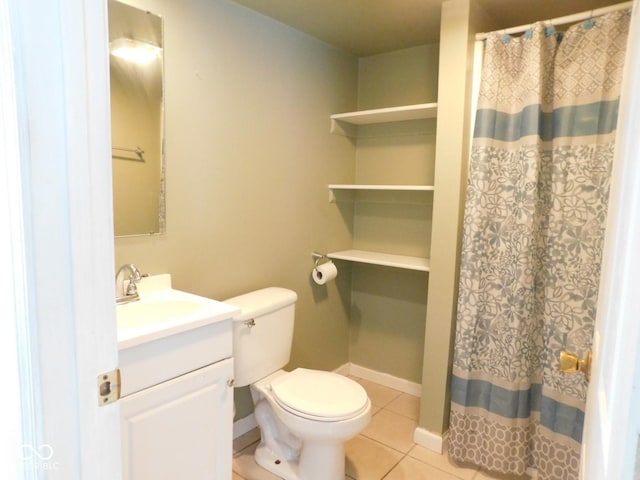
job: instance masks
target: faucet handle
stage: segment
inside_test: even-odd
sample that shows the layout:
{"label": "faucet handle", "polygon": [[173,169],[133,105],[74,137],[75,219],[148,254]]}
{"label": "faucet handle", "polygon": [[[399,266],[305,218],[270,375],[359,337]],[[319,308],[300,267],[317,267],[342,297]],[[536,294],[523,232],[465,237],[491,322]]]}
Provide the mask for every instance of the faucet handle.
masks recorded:
{"label": "faucet handle", "polygon": [[128,264],[129,268],[131,272],[129,279],[130,281],[137,282],[141,280],[142,276],[142,275],[140,271],[134,264]]}
{"label": "faucet handle", "polygon": [[[123,296],[137,296],[137,290],[136,283],[141,280],[142,276],[138,268],[133,264],[124,264],[118,271],[116,275],[116,297]],[[124,283],[125,274],[127,270],[129,271],[128,284],[125,292]]]}
{"label": "faucet handle", "polygon": [[140,280],[140,277],[136,278],[134,275],[130,275],[129,280],[126,291],[125,295],[138,295],[136,283]]}
{"label": "faucet handle", "polygon": [[137,295],[137,288],[136,283],[140,282],[143,276],[140,272],[139,269],[132,264],[130,264],[130,269],[131,273],[129,277],[129,282],[126,291],[126,295]]}

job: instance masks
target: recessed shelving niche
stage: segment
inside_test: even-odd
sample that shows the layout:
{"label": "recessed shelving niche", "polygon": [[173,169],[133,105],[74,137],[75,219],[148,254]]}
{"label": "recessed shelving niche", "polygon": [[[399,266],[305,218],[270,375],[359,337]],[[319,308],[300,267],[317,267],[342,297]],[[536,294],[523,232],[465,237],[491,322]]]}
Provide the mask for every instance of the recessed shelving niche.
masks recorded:
{"label": "recessed shelving niche", "polygon": [[[433,185],[379,184],[329,184],[329,201],[334,202],[348,201],[370,203],[386,203],[414,205],[432,203]],[[359,111],[336,114],[331,116],[331,133],[352,137],[358,137],[358,126],[435,119],[437,112],[437,103],[432,103],[419,104]],[[426,272],[430,271],[430,259],[423,257],[410,256],[354,249],[328,253],[329,258],[346,261]],[[402,135],[397,129],[393,129],[393,135]],[[406,126],[402,125],[400,131]]]}

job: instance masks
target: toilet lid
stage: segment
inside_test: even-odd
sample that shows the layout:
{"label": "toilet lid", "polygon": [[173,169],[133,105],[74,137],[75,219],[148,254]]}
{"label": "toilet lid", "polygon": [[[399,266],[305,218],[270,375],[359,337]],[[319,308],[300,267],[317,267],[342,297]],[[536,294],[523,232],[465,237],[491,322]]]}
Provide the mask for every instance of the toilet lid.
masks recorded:
{"label": "toilet lid", "polygon": [[316,418],[327,421],[335,421],[351,417],[363,410],[368,405],[368,396],[363,387],[354,381],[346,377],[335,373],[298,368],[291,372],[274,379],[271,383],[271,390],[276,401],[286,409],[307,418]]}

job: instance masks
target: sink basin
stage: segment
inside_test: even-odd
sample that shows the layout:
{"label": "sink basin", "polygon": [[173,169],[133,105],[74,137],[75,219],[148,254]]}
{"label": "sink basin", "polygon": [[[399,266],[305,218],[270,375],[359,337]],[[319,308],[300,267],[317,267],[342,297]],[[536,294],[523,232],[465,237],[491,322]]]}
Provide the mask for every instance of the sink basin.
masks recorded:
{"label": "sink basin", "polygon": [[206,366],[232,356],[232,331],[231,318],[240,311],[237,307],[171,288],[171,278],[168,273],[144,278],[138,285],[139,301],[116,305],[119,357],[122,385],[121,395],[125,396]]}
{"label": "sink basin", "polygon": [[119,328],[138,328],[166,322],[178,318],[192,315],[201,310],[202,306],[196,302],[185,300],[155,299],[144,300],[123,305],[117,307],[117,319]]}

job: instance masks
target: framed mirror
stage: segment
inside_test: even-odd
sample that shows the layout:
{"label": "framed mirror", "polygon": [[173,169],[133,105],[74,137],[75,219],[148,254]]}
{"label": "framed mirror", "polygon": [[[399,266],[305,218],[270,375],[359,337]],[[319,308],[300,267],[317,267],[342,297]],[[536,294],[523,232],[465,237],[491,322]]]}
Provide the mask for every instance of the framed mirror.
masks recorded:
{"label": "framed mirror", "polygon": [[145,235],[163,233],[165,223],[163,123],[163,37],[161,17],[114,0],[108,0],[109,24],[112,150],[113,168],[114,226],[115,236]]}

